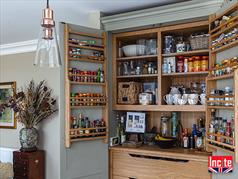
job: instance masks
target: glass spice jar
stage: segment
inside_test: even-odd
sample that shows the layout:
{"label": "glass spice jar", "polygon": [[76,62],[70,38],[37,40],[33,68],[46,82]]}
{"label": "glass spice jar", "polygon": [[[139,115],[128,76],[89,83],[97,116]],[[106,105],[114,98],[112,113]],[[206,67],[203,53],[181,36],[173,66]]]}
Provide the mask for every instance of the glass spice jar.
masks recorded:
{"label": "glass spice jar", "polygon": [[193,58],[191,56],[188,60],[188,72],[193,72]]}
{"label": "glass spice jar", "polygon": [[201,63],[201,71],[207,71],[208,69],[208,61],[209,57],[207,56],[202,56]]}
{"label": "glass spice jar", "polygon": [[178,56],[180,57],[176,57],[178,58],[177,63],[177,72],[182,73],[184,68],[184,57],[182,56]]}
{"label": "glass spice jar", "polygon": [[200,56],[194,56],[194,60],[193,64],[194,66],[193,71],[196,72],[197,72],[201,71],[201,63]]}

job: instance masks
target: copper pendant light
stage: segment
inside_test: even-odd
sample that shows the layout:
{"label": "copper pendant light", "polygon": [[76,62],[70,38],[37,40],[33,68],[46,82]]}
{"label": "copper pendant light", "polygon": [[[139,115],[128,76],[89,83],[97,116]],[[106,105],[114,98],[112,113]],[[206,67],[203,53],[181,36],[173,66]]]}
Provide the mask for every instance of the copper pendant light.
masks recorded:
{"label": "copper pendant light", "polygon": [[59,52],[59,48],[58,44],[56,31],[55,26],[55,22],[53,18],[53,11],[49,6],[49,0],[47,0],[47,5],[45,9],[43,9],[43,15],[41,25],[42,28],[40,34],[37,47],[35,60],[34,65],[40,66],[53,67],[59,67],[61,64],[60,56]]}

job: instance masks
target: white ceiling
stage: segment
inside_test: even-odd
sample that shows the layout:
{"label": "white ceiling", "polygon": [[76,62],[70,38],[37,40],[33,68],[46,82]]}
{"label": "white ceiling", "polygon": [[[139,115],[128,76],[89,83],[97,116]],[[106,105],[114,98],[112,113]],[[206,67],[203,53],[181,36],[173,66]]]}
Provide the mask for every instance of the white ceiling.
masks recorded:
{"label": "white ceiling", "polygon": [[[47,0],[0,0],[0,45],[5,44],[36,39],[38,36],[40,29],[40,23],[42,10],[45,6]],[[120,12],[124,12],[132,10],[141,9],[149,7],[161,6],[167,4],[181,2],[185,0],[50,0],[50,7],[54,10],[55,14],[55,18],[57,22],[61,21],[83,25],[87,24],[88,16],[90,12],[100,11],[106,14],[114,14]]]}

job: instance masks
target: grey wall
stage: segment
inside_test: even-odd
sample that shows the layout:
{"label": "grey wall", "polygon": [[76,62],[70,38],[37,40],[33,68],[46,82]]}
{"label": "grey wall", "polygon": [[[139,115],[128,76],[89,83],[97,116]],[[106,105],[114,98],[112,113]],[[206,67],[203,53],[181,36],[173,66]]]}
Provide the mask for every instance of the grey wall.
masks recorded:
{"label": "grey wall", "polygon": [[[4,56],[0,56],[0,82],[16,81],[17,87],[18,89],[28,84],[31,79],[34,79],[37,83],[41,80],[46,80],[48,84],[53,90],[54,95],[59,98],[60,90],[60,80],[59,76],[60,72],[59,69],[37,68],[33,66],[33,62],[35,54],[33,53],[27,53],[23,54],[11,55]],[[39,148],[45,150],[46,154],[46,179],[60,179],[60,153],[59,149],[60,147],[60,115],[56,114],[55,116],[48,120],[43,122],[40,126],[39,130],[40,134],[40,143]],[[19,131],[22,127],[22,125],[18,123],[17,125],[17,129],[0,129],[0,147],[4,147],[15,148],[20,149],[20,144],[18,139]]]}

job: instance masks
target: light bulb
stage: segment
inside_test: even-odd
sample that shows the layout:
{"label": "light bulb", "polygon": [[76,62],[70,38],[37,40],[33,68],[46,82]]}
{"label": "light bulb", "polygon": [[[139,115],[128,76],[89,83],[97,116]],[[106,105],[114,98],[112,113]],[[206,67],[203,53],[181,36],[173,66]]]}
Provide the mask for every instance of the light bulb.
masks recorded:
{"label": "light bulb", "polygon": [[44,28],[41,32],[39,36],[36,53],[34,65],[42,67],[51,67],[49,68],[59,67],[61,64],[59,49],[58,43],[57,40],[57,36],[56,31],[54,27],[50,28]]}

